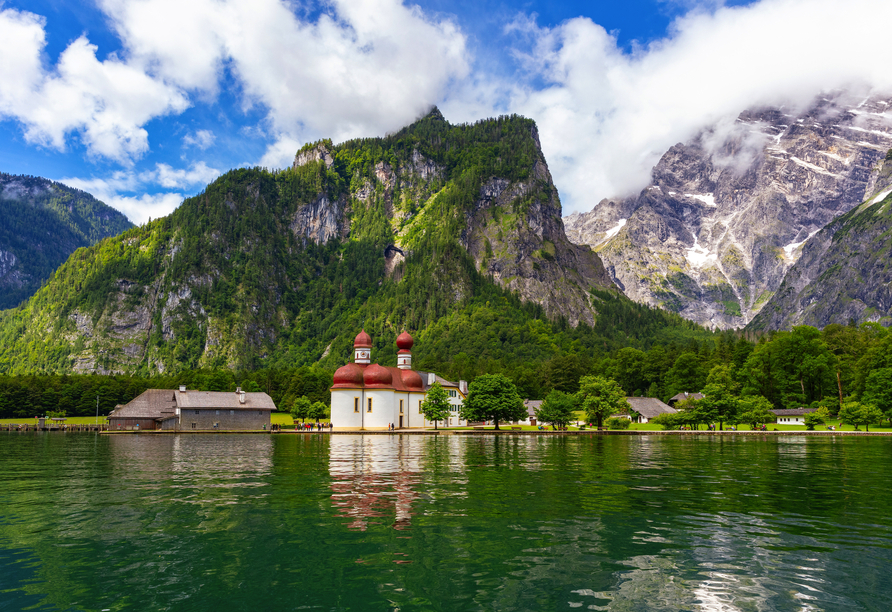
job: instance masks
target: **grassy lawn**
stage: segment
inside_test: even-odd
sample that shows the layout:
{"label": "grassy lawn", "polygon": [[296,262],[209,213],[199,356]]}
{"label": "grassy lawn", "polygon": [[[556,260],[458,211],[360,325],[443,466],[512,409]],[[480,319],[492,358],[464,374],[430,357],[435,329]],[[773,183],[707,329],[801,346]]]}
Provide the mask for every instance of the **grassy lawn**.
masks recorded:
{"label": "grassy lawn", "polygon": [[[95,416],[91,416],[89,417],[67,417],[67,420],[63,423],[70,425],[89,425],[96,424],[97,420]],[[0,425],[15,424],[21,424],[36,425],[37,421],[32,418],[16,418],[12,419],[0,419]],[[108,419],[104,416],[98,416],[98,424],[106,424]]]}

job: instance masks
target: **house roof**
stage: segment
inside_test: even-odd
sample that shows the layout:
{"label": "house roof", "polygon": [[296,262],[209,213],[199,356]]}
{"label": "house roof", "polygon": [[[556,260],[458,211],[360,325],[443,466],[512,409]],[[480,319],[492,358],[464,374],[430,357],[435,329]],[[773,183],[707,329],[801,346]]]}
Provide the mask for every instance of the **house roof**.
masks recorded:
{"label": "house roof", "polygon": [[683,392],[677,394],[671,398],[670,398],[669,402],[680,401],[689,399],[698,400],[703,399],[704,395],[698,392],[694,393],[687,392]]}
{"label": "house roof", "polygon": [[677,413],[678,411],[656,398],[638,397],[626,397],[626,399],[632,407],[632,410],[649,419],[653,418],[661,414],[668,413]]}
{"label": "house roof", "polygon": [[169,416],[175,414],[176,404],[174,396],[174,390],[154,389],[148,389],[125,405],[118,407],[110,414],[110,418],[143,418],[154,419]]}
{"label": "house roof", "polygon": [[536,412],[541,406],[544,400],[524,400],[524,405],[527,411],[528,417],[536,417]]}
{"label": "house roof", "polygon": [[244,392],[245,402],[240,402],[240,393],[232,392],[190,391],[175,391],[176,405],[182,409],[240,409],[263,410],[275,410],[276,406],[270,396],[263,392]]}
{"label": "house roof", "polygon": [[[449,381],[442,377],[434,373],[433,372],[434,382],[437,382],[444,388],[452,388],[459,389],[459,383]],[[419,370],[418,373],[421,377],[425,387],[425,391],[429,390],[433,383],[433,382],[429,382],[431,373]]]}
{"label": "house roof", "polygon": [[797,409],[776,409],[770,411],[777,416],[802,416],[816,411],[816,408],[801,408]]}

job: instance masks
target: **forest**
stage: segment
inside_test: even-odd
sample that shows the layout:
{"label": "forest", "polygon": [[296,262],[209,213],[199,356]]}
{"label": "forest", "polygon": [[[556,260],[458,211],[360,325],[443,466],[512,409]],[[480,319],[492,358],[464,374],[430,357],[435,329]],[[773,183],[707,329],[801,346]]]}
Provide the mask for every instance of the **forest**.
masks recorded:
{"label": "forest", "polygon": [[[425,339],[416,344],[416,369],[432,369],[448,378],[473,380],[477,375],[499,373],[509,376],[525,399],[542,399],[552,390],[576,394],[581,376],[596,375],[616,380],[627,395],[657,397],[665,401],[679,392],[699,392],[707,386],[707,377],[720,365],[736,395],[743,398],[765,397],[775,408],[824,407],[833,415],[840,409],[840,398],[868,402],[887,412],[892,406],[892,332],[874,322],[855,326],[830,325],[821,330],[806,326],[750,338],[735,332],[716,333],[704,338],[651,336],[646,349],[627,346],[606,351],[594,347],[576,352],[551,353],[543,348],[556,339],[545,322],[536,319],[522,334],[505,321],[480,311],[461,323],[453,322],[467,342],[465,349],[446,361],[435,360],[437,335],[432,346],[424,346]],[[266,369],[253,371],[209,370],[184,371],[172,376],[33,375],[25,376],[0,376],[0,418],[30,418],[39,413],[62,412],[69,416],[95,415],[98,400],[99,415],[106,415],[118,404],[126,403],[148,388],[174,388],[182,384],[197,390],[226,391],[242,388],[269,392],[281,411],[287,411],[299,397],[328,404],[333,370],[314,365],[290,369]],[[588,330],[570,329],[558,333],[571,349],[583,347],[582,337]],[[501,358],[486,345],[496,342],[513,342],[517,360]],[[394,366],[395,354],[382,360],[383,351],[377,351],[372,360]],[[519,358],[528,350],[529,359]]]}

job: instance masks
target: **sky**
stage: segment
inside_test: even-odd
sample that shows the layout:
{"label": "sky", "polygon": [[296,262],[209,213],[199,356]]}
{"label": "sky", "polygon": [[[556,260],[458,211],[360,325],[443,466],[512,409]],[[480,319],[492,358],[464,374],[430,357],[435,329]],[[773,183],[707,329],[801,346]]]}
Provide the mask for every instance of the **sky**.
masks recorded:
{"label": "sky", "polygon": [[86,190],[124,213],[137,224],[166,214],[228,169],[244,166],[287,167],[302,144],[318,140],[381,136],[405,126],[437,105],[451,123],[459,123],[514,112],[534,119],[565,213],[590,210],[603,198],[633,194],[648,184],[651,168],[668,148],[757,104],[803,106],[822,93],[843,89],[865,94],[892,91],[888,29],[892,19],[892,2],[877,0],[617,0],[508,2],[499,0],[185,0],[0,0],[0,172],[43,176]]}

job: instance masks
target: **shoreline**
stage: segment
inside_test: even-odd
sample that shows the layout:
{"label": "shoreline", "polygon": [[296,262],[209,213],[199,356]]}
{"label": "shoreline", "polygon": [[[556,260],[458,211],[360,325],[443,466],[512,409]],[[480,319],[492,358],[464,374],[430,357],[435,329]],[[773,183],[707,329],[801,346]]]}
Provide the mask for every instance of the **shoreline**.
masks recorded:
{"label": "shoreline", "polygon": [[425,436],[438,435],[477,436],[482,435],[557,436],[819,436],[892,436],[892,431],[822,431],[818,430],[788,431],[746,431],[634,430],[539,431],[497,430],[404,430],[389,431],[349,429],[330,431],[305,431],[283,430],[276,431],[264,430],[222,430],[176,431],[165,430],[80,432],[74,431],[57,433],[98,433],[102,435],[201,435],[215,434],[238,435],[252,434],[285,435],[419,435]]}

